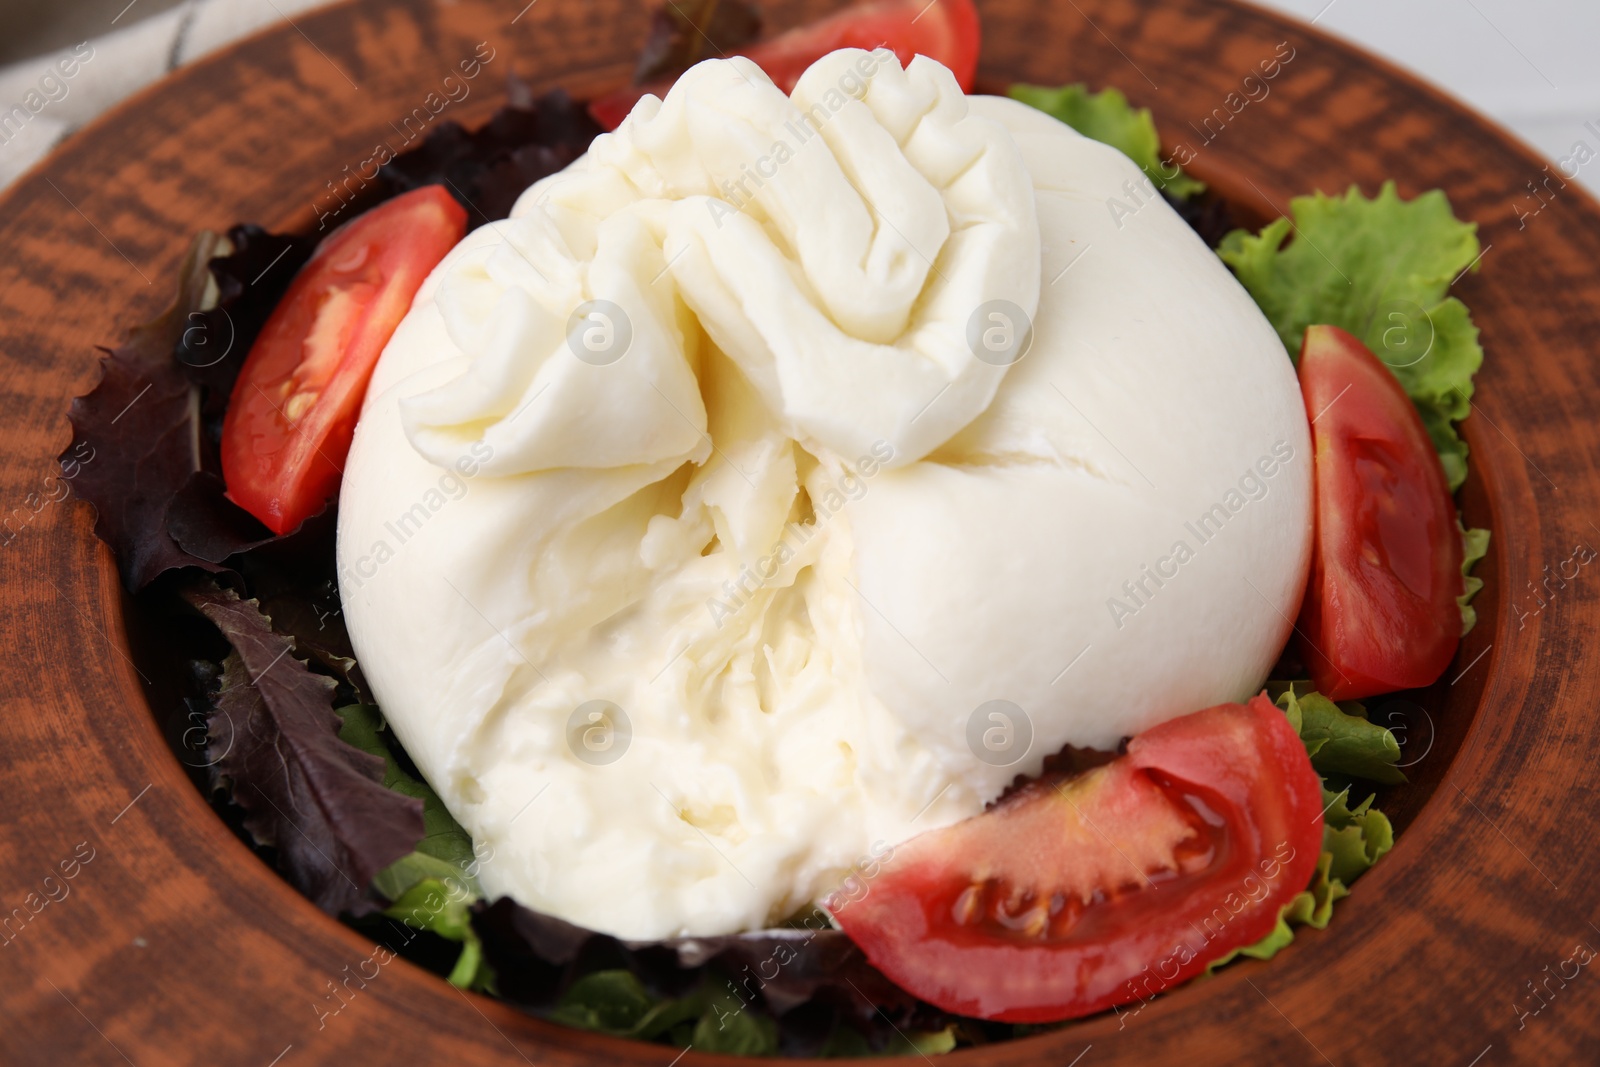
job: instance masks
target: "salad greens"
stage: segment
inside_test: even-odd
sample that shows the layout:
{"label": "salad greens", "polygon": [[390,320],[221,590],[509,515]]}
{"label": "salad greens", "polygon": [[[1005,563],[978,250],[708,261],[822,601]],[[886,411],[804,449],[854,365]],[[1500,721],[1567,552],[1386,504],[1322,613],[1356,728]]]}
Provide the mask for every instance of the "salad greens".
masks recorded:
{"label": "salad greens", "polygon": [[[595,972],[578,979],[565,991],[548,1017],[566,1025],[620,1036],[664,1040],[671,1045],[721,1054],[771,1056],[781,1052],[777,1023],[769,1016],[744,1011],[737,997],[709,976],[681,997],[662,997],[651,993],[631,970],[616,969]],[[815,1054],[822,1056],[884,1056],[936,1054],[952,1050],[957,1042],[954,1024],[935,1031],[895,1032],[882,1048],[875,1048],[859,1031],[846,1027],[835,1028]]]}
{"label": "salad greens", "polygon": [[560,88],[537,96],[513,73],[508,83],[508,103],[494,113],[484,125],[470,132],[451,120],[439,121],[421,144],[394,157],[379,168],[379,194],[361,208],[432,183],[446,186],[468,212],[470,227],[506,218],[521,193],[538,180],[561,170],[585,153],[601,129],[590,117],[584,104],[574,101]]}
{"label": "salad greens", "polygon": [[192,447],[175,447],[199,437],[197,410],[191,402],[192,386],[174,356],[192,314],[214,303],[216,291],[207,265],[228,250],[222,238],[205,231],[193,240],[180,270],[175,302],[155,321],[132,328],[125,343],[105,355],[101,379],[91,392],[74,400],[69,413],[75,436],[62,460],[87,445],[97,461],[86,465],[74,481],[74,492],[96,506],[96,535],[113,547],[124,584],[134,592],[168,570],[187,566],[217,572],[217,563],[187,553],[165,527],[170,505],[200,467]]}
{"label": "salad greens", "polygon": [[[449,812],[440,798],[424,779],[402,768],[396,755],[399,741],[390,741],[392,735],[378,708],[373,705],[349,705],[335,710],[342,720],[339,737],[354,747],[384,760],[383,783],[387,788],[422,801],[423,833],[412,854],[444,864],[444,873],[464,880],[476,892],[476,859],[472,839]],[[409,856],[397,862],[396,867],[413,858]],[[397,894],[385,893],[393,900]]]}
{"label": "salad greens", "polygon": [[1456,598],[1462,614],[1463,623],[1462,636],[1466,635],[1476,624],[1477,614],[1470,602],[1484,584],[1483,579],[1473,576],[1471,572],[1475,564],[1487,554],[1491,531],[1479,528],[1467,529],[1458,521],[1464,548],[1462,571],[1464,582],[1464,591]]}
{"label": "salad greens", "polygon": [[1385,784],[1396,784],[1406,781],[1405,775],[1396,767],[1401,750],[1392,732],[1369,721],[1363,705],[1354,701],[1337,703],[1315,692],[1306,691],[1305,683],[1290,683],[1276,698],[1304,742],[1314,768],[1324,776],[1339,774]]}
{"label": "salad greens", "polygon": [[394,743],[378,708],[372,705],[349,705],[336,710],[342,721],[338,736],[349,745],[384,761],[383,786],[422,803],[423,834],[413,850],[374,875],[372,887],[391,903],[383,914],[463,945],[448,981],[466,989],[487,989],[493,986],[492,969],[484,962],[481,943],[470,922],[470,907],[483,896],[476,877],[479,861],[470,835],[461,827],[426,780],[401,767],[398,741]]}
{"label": "salad greens", "polygon": [[384,787],[383,761],[340,740],[332,703],[336,684],[330,677],[312,672],[293,652],[293,642],[275,633],[255,602],[207,582],[186,588],[182,596],[214,625],[233,648],[226,659],[209,726],[208,756],[218,783],[245,813],[244,825],[258,844],[276,848],[283,874],[311,900],[330,913],[368,914],[378,907],[367,891],[378,873],[411,850],[424,831],[423,802]]}
{"label": "salad greens", "polygon": [[1391,180],[1370,200],[1354,186],[1342,197],[1316,193],[1290,201],[1291,218],[1276,219],[1255,236],[1241,230],[1227,236],[1219,251],[1274,326],[1292,358],[1297,358],[1304,328],[1317,323],[1339,326],[1363,341],[1395,374],[1416,406],[1438,450],[1452,492],[1465,481],[1467,448],[1453,426],[1469,414],[1474,377],[1484,357],[1467,307],[1446,293],[1456,278],[1478,268],[1480,254],[1475,225],[1457,220],[1443,191],[1435,190],[1404,201]]}
{"label": "salad greens", "polygon": [[1161,144],[1151,112],[1146,108],[1134,109],[1120,90],[1108,87],[1092,93],[1081,83],[1053,88],[1022,84],[1013,85],[1007,93],[1010,97],[1048,114],[1088,137],[1118,149],[1139,165],[1158,189],[1179,200],[1185,200],[1203,192],[1207,186],[1182,172],[1178,165],[1160,156]]}

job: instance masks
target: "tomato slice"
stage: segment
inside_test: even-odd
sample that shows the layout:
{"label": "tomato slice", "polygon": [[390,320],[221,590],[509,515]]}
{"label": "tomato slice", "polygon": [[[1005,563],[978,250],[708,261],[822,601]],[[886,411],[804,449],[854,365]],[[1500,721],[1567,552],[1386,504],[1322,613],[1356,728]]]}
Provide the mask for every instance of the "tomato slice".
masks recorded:
{"label": "tomato slice", "polygon": [[1314,461],[1316,535],[1309,586],[1297,627],[1302,651],[1318,690],[1332,700],[1353,699],[1432,684],[1451,662],[1461,637],[1462,547],[1454,505],[1438,455],[1419,416],[1397,379],[1361,341],[1336,326],[1311,326],[1304,336],[1298,372],[1311,424]]}
{"label": "tomato slice", "polygon": [[[754,60],[782,91],[790,93],[803,72],[824,55],[843,48],[875,49],[882,46],[893,49],[903,66],[919,53],[937,60],[950,69],[964,90],[970,91],[975,78],[981,38],[979,20],[973,0],[867,0],[819,20],[747,46],[735,52]],[[590,115],[605,129],[614,130],[645,94],[663,96],[673,83],[669,80],[617,90],[589,102]]]}
{"label": "tomato slice", "polygon": [[1000,1021],[1039,1023],[1077,1017],[1156,995],[1199,973],[1207,963],[1264,937],[1275,927],[1282,906],[1309,884],[1320,854],[1323,822],[1320,781],[1286,716],[1262,695],[1247,703],[1216,706],[1160,725],[1131,740],[1123,756],[1074,778],[1047,776],[1033,780],[982,814],[896,847],[875,874],[828,901],[837,922],[876,966],[901,987],[945,1010]]}
{"label": "tomato slice", "polygon": [[330,234],[299,273],[261,331],[238,375],[224,419],[220,456],[228,496],[278,534],[286,533],[320,510],[337,489],[366,387],[378,358],[429,273],[464,235],[467,215],[442,186],[426,186],[383,203]]}

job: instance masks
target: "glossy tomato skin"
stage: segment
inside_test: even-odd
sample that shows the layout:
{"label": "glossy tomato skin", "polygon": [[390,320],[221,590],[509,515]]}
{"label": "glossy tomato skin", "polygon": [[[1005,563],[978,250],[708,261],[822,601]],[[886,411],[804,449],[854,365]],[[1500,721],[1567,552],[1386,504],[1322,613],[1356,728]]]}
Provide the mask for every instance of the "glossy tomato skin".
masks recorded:
{"label": "glossy tomato skin", "polygon": [[257,337],[235,383],[224,419],[220,458],[229,497],[279,535],[289,532],[322,509],[338,487],[364,394],[378,358],[426,277],[464,235],[467,215],[442,186],[427,186],[384,202],[331,233],[297,275]]}
{"label": "glossy tomato skin", "polygon": [[[885,46],[894,51],[903,67],[917,54],[927,55],[949,68],[965,91],[970,91],[975,78],[981,38],[979,17],[972,0],[867,0],[817,21],[741,48],[735,53],[752,59],[784,93],[791,92],[803,72],[822,56],[839,49],[856,48],[870,51]],[[669,81],[633,86],[600,97],[590,103],[590,114],[605,130],[615,129],[645,94],[663,96],[673,83]]]}
{"label": "glossy tomato skin", "polygon": [[[1265,936],[1275,927],[1282,906],[1309,884],[1322,848],[1322,785],[1286,716],[1262,695],[1243,705],[1220,705],[1173,720],[1132,739],[1125,754],[1077,779],[1038,779],[979,816],[898,845],[873,877],[829,902],[836,920],[874,965],[903,988],[945,1010],[999,1021],[1041,1023],[1078,1017],[1155,996],[1200,973],[1209,962]],[[1036,884],[1040,877],[1078,883],[1069,894]],[[1169,866],[1135,861],[1151,855],[1171,855]]]}
{"label": "glossy tomato skin", "polygon": [[1298,371],[1313,436],[1316,529],[1311,575],[1299,622],[1300,647],[1319,691],[1334,700],[1354,699],[1432,684],[1449,665],[1461,637],[1462,545],[1455,508],[1440,461],[1417,411],[1394,376],[1361,341],[1335,326],[1311,326],[1305,333]]}

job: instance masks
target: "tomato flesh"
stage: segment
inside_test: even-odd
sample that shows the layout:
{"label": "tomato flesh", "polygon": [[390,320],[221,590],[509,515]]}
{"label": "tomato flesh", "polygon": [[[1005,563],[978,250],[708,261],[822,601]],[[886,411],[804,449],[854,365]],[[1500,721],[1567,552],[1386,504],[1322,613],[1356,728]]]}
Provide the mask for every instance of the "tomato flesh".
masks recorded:
{"label": "tomato flesh", "polygon": [[[971,0],[868,0],[817,21],[741,48],[735,53],[753,60],[783,92],[790,93],[805,70],[827,53],[846,48],[870,50],[888,46],[904,66],[917,54],[928,55],[950,69],[963,89],[969,92],[975,79],[981,38],[978,13]],[[673,83],[669,80],[619,90],[590,101],[590,114],[605,130],[615,129],[645,94],[664,96]]]}
{"label": "tomato flesh", "polygon": [[279,535],[291,531],[320,510],[337,490],[364,394],[376,361],[431,270],[465,234],[465,212],[441,186],[427,186],[389,200],[330,234],[297,276],[259,334],[237,378],[223,424],[221,459],[228,496]]}
{"label": "tomato flesh", "polygon": [[1247,703],[1215,706],[1165,723],[1131,740],[1124,755],[1078,777],[1045,776],[1028,783],[979,816],[917,837],[893,850],[875,875],[827,902],[837,921],[873,964],[901,987],[947,1011],[1001,1021],[1038,1023],[1077,1017],[1156,995],[1198,974],[1210,962],[1271,932],[1283,905],[1309,884],[1322,847],[1321,782],[1288,718],[1262,695]]}
{"label": "tomato flesh", "polygon": [[1357,338],[1334,326],[1311,326],[1304,336],[1299,373],[1313,440],[1316,529],[1311,575],[1298,626],[1301,651],[1319,691],[1333,700],[1354,699],[1432,684],[1454,657],[1461,635],[1462,547],[1455,510],[1444,471],[1422,421],[1397,379]]}

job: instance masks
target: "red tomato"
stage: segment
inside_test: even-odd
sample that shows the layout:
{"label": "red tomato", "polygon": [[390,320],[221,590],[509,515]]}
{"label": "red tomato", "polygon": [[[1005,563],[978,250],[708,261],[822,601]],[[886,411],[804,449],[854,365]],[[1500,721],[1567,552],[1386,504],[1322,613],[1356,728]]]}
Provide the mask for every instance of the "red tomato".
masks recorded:
{"label": "red tomato", "polygon": [[427,186],[382,203],[329,235],[297,276],[263,328],[238,375],[224,419],[221,459],[228,496],[278,534],[288,533],[320,509],[337,490],[364,394],[376,361],[430,271],[465,234],[466,213],[441,186]]}
{"label": "red tomato", "polygon": [[[972,0],[867,0],[812,23],[742,48],[735,53],[753,59],[781,90],[790,93],[803,72],[819,58],[837,49],[854,48],[870,50],[883,46],[893,49],[903,66],[919,53],[937,60],[950,69],[964,90],[970,90],[975,79],[980,41],[980,22]],[[606,130],[615,129],[644,94],[665,95],[672,80],[622,89],[593,100],[589,106],[591,116]]]}
{"label": "red tomato", "polygon": [[1456,512],[1438,455],[1419,416],[1397,379],[1357,338],[1334,326],[1312,326],[1305,332],[1298,372],[1311,426],[1314,458],[1316,533],[1310,581],[1297,627],[1302,651],[1318,690],[1333,700],[1353,699],[1432,684],[1448,666],[1458,646],[1462,625],[1456,598],[1463,590],[1462,547]]}
{"label": "red tomato", "polygon": [[873,964],[900,986],[944,1010],[1002,1021],[1039,1023],[1082,1016],[1161,993],[1201,972],[1209,961],[1262,938],[1274,928],[1283,905],[1309,884],[1322,849],[1321,781],[1286,716],[1262,695],[1243,705],[1220,705],[1170,721],[1131,740],[1123,756],[1073,779],[1050,775],[1032,781],[981,815],[898,845],[876,873],[829,901],[837,921]]}

